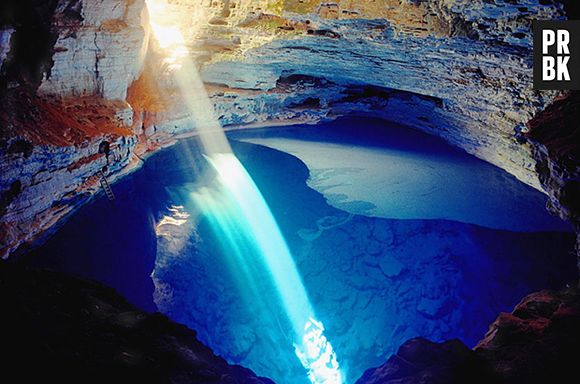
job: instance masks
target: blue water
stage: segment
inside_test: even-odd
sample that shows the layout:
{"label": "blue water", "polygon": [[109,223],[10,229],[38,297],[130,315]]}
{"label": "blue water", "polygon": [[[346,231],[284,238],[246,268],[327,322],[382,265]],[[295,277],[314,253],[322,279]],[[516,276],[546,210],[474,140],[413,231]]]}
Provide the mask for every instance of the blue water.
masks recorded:
{"label": "blue water", "polygon": [[391,125],[386,129],[381,121],[358,118],[348,118],[336,123],[323,124],[298,130],[287,128],[237,131],[231,135],[237,139],[278,149],[294,155],[303,161],[309,169],[308,185],[325,196],[329,204],[350,213],[374,217],[405,219],[445,219],[478,225],[490,228],[522,232],[566,230],[566,225],[556,218],[550,216],[544,207],[546,198],[529,187],[524,186],[507,173],[470,155],[459,149],[452,148],[440,139],[401,126]]}
{"label": "blue water", "polygon": [[[234,141],[233,148],[268,202],[287,240],[319,319],[323,322],[349,382],[353,382],[368,368],[382,364],[405,340],[420,335],[436,341],[457,337],[473,347],[500,311],[509,311],[525,294],[545,288],[557,288],[575,278],[575,260],[571,253],[574,237],[564,225],[544,212],[545,196],[502,172],[426,135],[370,119],[366,126],[343,119],[314,129],[310,127],[238,133],[234,137],[284,137],[299,140],[388,149],[424,155],[451,155],[492,178],[497,194],[489,210],[513,209],[513,194],[526,205],[526,215],[511,219],[514,231],[444,219],[395,219],[354,213],[330,205],[326,197],[306,184],[311,174],[305,164],[292,155],[259,145]],[[190,154],[194,138],[151,156],[142,169],[112,186],[118,200],[109,203],[102,195],[80,210],[46,244],[27,258],[27,262],[93,278],[117,289],[132,302],[147,310],[157,309],[198,331],[199,338],[231,362],[240,363],[281,383],[306,383],[304,372],[285,336],[268,312],[273,293],[265,291],[262,299],[250,305],[235,283],[236,272],[226,269],[227,252],[206,219],[193,205],[189,195],[207,183],[203,157],[197,153],[193,172]],[[517,223],[531,220],[537,221],[537,230]],[[477,185],[466,199],[478,200]],[[463,182],[460,178],[446,182]],[[444,200],[444,195],[432,199]]]}

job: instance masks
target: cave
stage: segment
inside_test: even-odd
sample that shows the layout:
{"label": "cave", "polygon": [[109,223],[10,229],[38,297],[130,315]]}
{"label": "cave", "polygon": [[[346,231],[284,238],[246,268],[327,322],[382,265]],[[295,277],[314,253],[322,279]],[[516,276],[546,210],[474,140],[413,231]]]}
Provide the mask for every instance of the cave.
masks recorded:
{"label": "cave", "polygon": [[79,0],[29,1],[3,3],[0,24],[1,125],[0,301],[7,310],[0,327],[9,355],[3,376],[16,373],[25,382],[46,378],[89,382],[354,384],[381,383],[551,383],[576,374],[574,358],[580,345],[579,238],[580,98],[575,90],[535,90],[532,23],[536,20],[570,21],[576,14],[570,2],[536,0],[455,2],[446,0],[412,1],[319,1]]}

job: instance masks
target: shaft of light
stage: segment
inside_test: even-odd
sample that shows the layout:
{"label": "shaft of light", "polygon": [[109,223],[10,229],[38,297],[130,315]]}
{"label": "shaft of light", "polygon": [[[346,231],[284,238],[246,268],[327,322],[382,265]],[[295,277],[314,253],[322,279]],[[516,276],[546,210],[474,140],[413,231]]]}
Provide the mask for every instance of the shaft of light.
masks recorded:
{"label": "shaft of light", "polygon": [[[323,333],[324,328],[321,322],[317,321],[302,280],[286,242],[264,198],[248,173],[233,153],[215,113],[195,65],[189,54],[184,37],[167,16],[165,0],[147,0],[151,26],[158,43],[166,54],[166,68],[173,73],[189,112],[207,159],[218,175],[217,191],[205,190],[193,194],[193,199],[217,225],[235,254],[242,258],[241,274],[246,276],[244,284],[254,286],[249,265],[257,262],[268,272],[292,329],[295,352],[305,368],[312,383],[338,384],[342,382],[341,375],[335,353]],[[215,195],[227,197],[229,202],[216,202]],[[225,208],[233,202],[233,209]],[[236,220],[235,215],[242,215],[241,219]],[[248,256],[241,256],[245,250]],[[250,243],[252,249],[246,249]],[[246,260],[249,256],[255,260]]]}

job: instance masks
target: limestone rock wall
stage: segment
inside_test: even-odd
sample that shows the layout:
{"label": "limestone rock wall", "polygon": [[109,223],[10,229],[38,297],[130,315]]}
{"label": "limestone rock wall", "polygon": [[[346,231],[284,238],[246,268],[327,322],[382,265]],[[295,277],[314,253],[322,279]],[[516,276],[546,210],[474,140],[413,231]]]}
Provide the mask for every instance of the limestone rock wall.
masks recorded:
{"label": "limestone rock wall", "polygon": [[[125,101],[128,87],[141,73],[149,36],[147,16],[144,0],[115,1],[60,0],[50,1],[25,0],[21,6],[7,7],[5,24],[1,31],[0,121],[0,256],[5,257],[15,251],[20,245],[34,241],[82,204],[93,194],[101,190],[99,172],[103,171],[110,181],[136,167],[141,162],[134,155],[139,139],[133,129],[133,108]],[[106,141],[112,149],[109,158],[99,148]],[[29,52],[36,52],[38,57],[31,56]],[[48,58],[43,57],[43,52],[48,52]]]}
{"label": "limestone rock wall", "polygon": [[52,23],[58,37],[54,46],[53,63],[51,70],[43,80],[39,90],[40,95],[75,96],[98,96],[110,100],[125,100],[128,86],[139,76],[148,44],[148,24],[144,0],[113,0],[97,1],[61,0],[58,4]]}
{"label": "limestone rock wall", "polygon": [[[278,123],[292,119],[317,120],[343,114],[374,114],[440,136],[465,150],[510,172],[524,182],[540,189],[530,148],[519,140],[526,122],[555,98],[555,92],[537,92],[532,89],[531,24],[533,19],[559,19],[567,17],[564,5],[558,2],[546,2],[535,0],[462,2],[454,0],[396,1],[345,0],[330,3],[319,1],[257,1],[235,0],[206,3],[192,0],[171,1],[170,14],[188,34],[192,55],[198,60],[204,80],[212,86],[208,89],[224,125],[262,124],[268,121]],[[364,85],[402,91],[405,97],[391,93],[387,101],[375,95],[354,100],[349,90]],[[315,77],[321,81],[295,89],[281,89],[277,83],[292,75]],[[425,99],[438,100],[437,105],[425,104]],[[320,83],[337,86],[319,88]],[[174,131],[178,124],[169,123]]]}
{"label": "limestone rock wall", "polygon": [[[403,91],[420,99],[439,99],[438,106],[425,108],[423,104],[394,96],[373,107],[371,112],[442,137],[465,150],[510,172],[526,183],[540,189],[529,147],[518,142],[518,138],[527,121],[552,100],[556,93],[532,91],[531,42],[531,20],[536,19],[556,19],[564,17],[564,10],[560,4],[543,4],[537,1],[485,1],[466,2],[432,0],[424,2],[400,2],[342,1],[330,6],[315,2],[284,2],[280,19],[255,16],[253,23],[247,22],[230,27],[230,32],[240,36],[240,48],[221,55],[219,60],[212,60],[202,68],[205,81],[226,86],[230,92],[214,94],[218,109],[222,102],[230,105],[231,118],[225,113],[224,122],[236,120],[239,124],[282,116],[286,119],[294,113],[283,108],[287,104],[295,105],[303,94],[295,92],[283,93],[276,88],[277,80],[289,75],[312,76],[347,88],[364,84]],[[357,104],[350,93],[322,90],[317,91],[322,108],[309,108],[312,114],[319,117],[336,114],[336,104],[350,99],[350,113],[369,113],[369,103]],[[248,24],[258,31],[270,31],[275,23],[276,39],[256,47],[247,35]],[[282,103],[282,111],[272,102],[274,98],[288,100]],[[315,83],[303,100],[317,92]]]}
{"label": "limestone rock wall", "polygon": [[[22,244],[36,239],[43,231],[52,227],[61,219],[65,217],[100,189],[100,180],[96,173],[108,164],[104,154],[97,154],[101,139],[93,140],[82,147],[66,146],[35,146],[28,156],[16,153],[5,156],[0,164],[0,170],[3,174],[2,215],[1,221],[2,241],[2,253],[6,255],[14,251]],[[133,137],[118,137],[111,141],[119,155],[119,160],[106,170],[107,175],[118,172],[130,162],[129,156],[136,143]],[[4,185],[4,179],[9,182]]]}
{"label": "limestone rock wall", "polygon": [[[137,136],[131,132],[132,110],[126,102],[108,102],[101,99],[85,98],[64,101],[46,100],[19,94],[4,96],[3,101],[9,109],[16,112],[9,115],[0,114],[1,125],[8,130],[9,138],[4,138],[0,143],[0,252],[4,257],[15,251],[20,245],[34,240],[48,228],[55,229],[54,224],[77,208],[101,188],[99,172],[103,171],[110,181],[138,165],[140,161],[133,156],[137,143]],[[103,142],[107,142],[111,149],[109,157],[99,149]],[[28,127],[24,133],[17,130],[22,126]]]}
{"label": "limestone rock wall", "polygon": [[11,37],[14,32],[14,28],[6,28],[0,30],[0,69],[3,64],[7,56],[10,49],[10,43]]}
{"label": "limestone rock wall", "polygon": [[[176,25],[183,27],[192,57],[196,60],[221,122],[229,129],[303,121],[314,122],[350,114],[378,116],[440,136],[463,149],[510,172],[528,184],[540,188],[530,147],[520,139],[528,121],[554,99],[556,93],[531,90],[531,20],[566,18],[566,10],[560,1],[518,0],[479,0],[468,2],[454,0],[402,1],[341,0],[331,3],[315,0],[221,0],[209,2],[198,0],[173,0],[167,8]],[[148,17],[144,0],[25,0],[15,14],[29,12],[26,23],[0,18],[0,86],[2,133],[0,143],[1,188],[1,253],[4,257],[22,244],[33,239],[96,192],[95,172],[105,164],[95,151],[103,140],[119,145],[119,160],[107,168],[112,178],[140,164],[137,156],[174,142],[174,136],[195,131],[186,108],[180,103],[177,88],[168,74],[159,70],[160,53],[151,50]]]}

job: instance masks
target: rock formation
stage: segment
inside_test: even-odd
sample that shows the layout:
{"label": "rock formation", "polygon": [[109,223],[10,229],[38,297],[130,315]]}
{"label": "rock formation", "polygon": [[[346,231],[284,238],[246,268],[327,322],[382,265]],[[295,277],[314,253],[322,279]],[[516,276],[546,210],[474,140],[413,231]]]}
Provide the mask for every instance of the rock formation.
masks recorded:
{"label": "rock formation", "polygon": [[58,382],[101,382],[208,383],[237,383],[270,384],[271,380],[257,377],[249,370],[239,366],[230,365],[197,340],[195,332],[168,319],[159,313],[147,314],[130,305],[114,291],[96,284],[53,272],[23,268],[22,266],[0,262],[0,299],[6,309],[0,321],[0,332],[6,353],[3,359],[3,367],[0,377],[4,382],[17,378],[21,382],[49,381]]}
{"label": "rock formation", "polygon": [[367,371],[357,382],[357,384],[400,384],[437,383],[446,384],[465,383],[490,384],[498,381],[486,364],[460,341],[456,339],[441,343],[434,343],[422,338],[416,338],[408,341],[400,347],[397,353],[389,358],[384,365]]}
{"label": "rock formation", "polygon": [[[215,1],[181,0],[171,2],[170,13],[184,30],[222,124],[229,126],[246,126],[294,121],[317,121],[347,114],[368,114],[399,122],[438,135],[471,153],[507,170],[528,184],[539,187],[529,146],[517,140],[527,121],[556,97],[554,92],[538,92],[531,90],[531,20],[538,18],[565,18],[565,4],[532,0],[459,2],[450,0],[410,1],[340,1],[332,4],[315,1]],[[71,0],[27,1],[20,5],[8,4],[0,27],[3,92],[1,163],[2,217],[2,256],[7,256],[24,243],[34,240],[99,189],[94,174],[107,164],[106,174],[115,177],[140,163],[134,154],[142,154],[172,142],[174,135],[194,130],[187,118],[189,112],[178,102],[167,102],[167,96],[176,96],[176,87],[160,68],[160,58],[150,40],[145,0],[108,1]],[[107,158],[96,150],[104,139],[115,146],[116,161],[107,163]]]}
{"label": "rock formation", "polygon": [[576,249],[580,266],[580,123],[580,94],[576,92],[566,92],[559,97],[547,108],[538,114],[528,123],[529,133],[526,137],[532,144],[534,157],[536,161],[536,169],[543,187],[548,193],[550,198],[548,208],[556,215],[573,224],[579,237]]}
{"label": "rock formation", "polygon": [[[201,382],[224,383],[273,383],[268,379],[257,377],[248,369],[229,365],[197,340],[195,333],[157,313],[148,314],[136,309],[111,289],[93,283],[54,272],[32,269],[6,262],[0,262],[0,299],[7,309],[0,320],[0,332],[6,353],[1,378],[15,373],[23,382],[40,379],[45,380],[97,382],[143,381],[161,383],[184,383]],[[547,291],[532,294],[522,300],[510,315],[503,312],[491,326],[488,333],[473,351],[457,340],[436,344],[420,338],[408,340],[384,365],[368,370],[356,384],[475,383],[500,384],[566,382],[557,380],[573,377],[576,373],[575,351],[580,343],[580,296],[577,288],[571,287],[559,292]],[[26,362],[26,369],[21,369],[21,362]]]}
{"label": "rock formation", "polygon": [[[0,119],[2,128],[0,150],[1,188],[0,253],[5,256],[12,252],[21,244],[35,239],[43,230],[51,227],[99,189],[98,171],[104,170],[106,174],[118,174],[137,161],[131,157],[138,140],[133,132],[133,110],[125,100],[128,87],[140,73],[148,39],[148,30],[144,1],[109,1],[99,2],[31,0],[27,2],[3,4],[3,23],[2,41],[9,43],[2,46],[2,82]],[[111,158],[99,152],[99,147],[106,140],[114,150]]]}
{"label": "rock formation", "polygon": [[77,96],[97,96],[107,100],[125,100],[128,87],[140,74],[148,44],[149,29],[144,0],[118,2],[113,0],[94,2],[93,1],[59,1],[52,20],[53,31],[58,35],[53,48],[53,64],[50,72],[46,73],[38,90],[39,95],[56,95],[60,97]]}
{"label": "rock formation", "polygon": [[[318,121],[351,114],[381,117],[431,133],[517,176],[521,180],[548,193],[551,211],[574,224],[580,234],[579,211],[578,94],[532,91],[531,46],[531,20],[577,16],[570,0],[384,0],[340,0],[330,3],[319,0],[173,0],[170,11],[177,25],[183,28],[221,122],[231,129],[296,121]],[[177,135],[196,132],[187,119],[190,112],[176,99],[177,87],[163,69],[155,41],[150,37],[145,0],[10,0],[0,5],[0,257],[7,258],[22,246],[39,240],[100,189],[99,171],[112,181],[142,164],[140,156],[172,143]],[[10,334],[2,338],[13,354],[42,368],[65,361],[75,364],[96,363],[99,368],[114,367],[125,378],[170,378],[177,382],[195,379],[219,382],[267,382],[242,369],[229,366],[198,343],[192,333],[161,316],[141,314],[111,292],[94,285],[49,273],[26,271],[0,265],[0,295],[17,310],[1,317],[11,325],[0,328]],[[483,379],[486,375],[510,382],[516,377],[528,377],[530,382],[556,373],[574,355],[569,346],[578,344],[578,294],[572,290],[562,293],[542,293],[526,298],[511,315],[501,315],[474,353],[454,341],[439,346],[414,339],[382,367],[368,372],[359,382],[430,382],[472,369]],[[15,342],[10,332],[23,322],[36,331]],[[110,155],[101,151],[104,142],[112,149]],[[106,368],[90,374],[107,375]],[[557,352],[550,345],[565,346]]]}
{"label": "rock formation", "polygon": [[[225,1],[172,0],[169,12],[185,33],[221,122],[231,127],[274,124],[296,121],[317,121],[347,114],[380,116],[442,137],[454,144],[514,174],[524,182],[539,188],[529,145],[517,141],[530,119],[553,100],[556,93],[531,90],[531,20],[539,18],[563,19],[570,10],[568,2],[547,2],[534,0],[457,2],[453,0],[397,1],[344,0],[333,3],[314,1],[233,0]],[[150,35],[144,0],[104,1],[76,0],[26,1],[5,3],[0,24],[2,107],[1,174],[1,254],[6,257],[21,245],[36,239],[100,188],[94,174],[107,164],[106,175],[113,178],[139,164],[137,156],[171,143],[175,135],[196,130],[188,121],[189,112],[176,100],[176,87],[160,66],[160,59]],[[96,150],[104,139],[114,146],[116,161],[110,161]]]}
{"label": "rock formation", "polygon": [[457,340],[436,344],[423,339],[413,339],[404,344],[384,365],[367,371],[356,384],[380,383],[384,384],[447,383],[500,383],[504,384],[565,382],[576,375],[575,351],[580,343],[580,296],[577,288],[571,287],[560,292],[544,291],[532,294],[523,299],[511,314],[502,313],[490,327],[489,332],[473,351]]}

